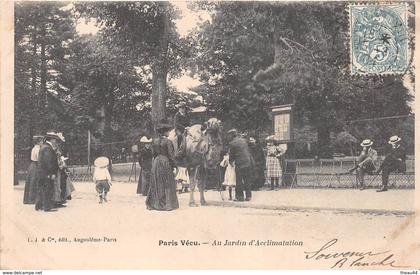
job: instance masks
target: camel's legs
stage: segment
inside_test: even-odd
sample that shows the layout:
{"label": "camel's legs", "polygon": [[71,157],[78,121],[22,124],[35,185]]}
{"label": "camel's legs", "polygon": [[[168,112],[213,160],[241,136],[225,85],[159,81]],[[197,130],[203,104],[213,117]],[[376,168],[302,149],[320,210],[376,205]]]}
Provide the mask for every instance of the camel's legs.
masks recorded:
{"label": "camel's legs", "polygon": [[194,168],[194,176],[191,178],[190,176],[190,199],[189,206],[198,206],[195,204],[194,193],[197,183],[197,168]]}
{"label": "camel's legs", "polygon": [[194,194],[195,188],[193,183],[190,187],[190,199],[189,206],[195,206]]}
{"label": "camel's legs", "polygon": [[206,205],[206,201],[204,195],[204,188],[199,188],[200,196],[200,201],[201,205]]}
{"label": "camel's legs", "polygon": [[[205,186],[203,182],[200,182],[199,183],[198,178],[196,182],[199,190],[200,196],[200,204],[202,205],[206,205],[206,201],[204,196]],[[201,177],[201,179],[202,179],[207,177]],[[199,169],[198,167],[197,170]]]}

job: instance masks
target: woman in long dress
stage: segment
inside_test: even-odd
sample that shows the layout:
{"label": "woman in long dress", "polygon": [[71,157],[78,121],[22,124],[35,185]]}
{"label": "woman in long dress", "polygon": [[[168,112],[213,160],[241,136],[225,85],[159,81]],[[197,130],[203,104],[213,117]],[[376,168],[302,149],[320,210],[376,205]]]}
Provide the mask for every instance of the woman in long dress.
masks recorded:
{"label": "woman in long dress", "polygon": [[176,185],[173,170],[175,167],[175,155],[173,145],[171,141],[167,137],[172,126],[168,124],[160,124],[157,128],[159,135],[157,138],[153,139],[152,148],[154,158],[152,164],[150,179],[150,185],[146,201],[147,210],[157,210],[170,211],[179,208],[178,198],[176,192]]}
{"label": "woman in long dress", "polygon": [[41,136],[35,136],[33,137],[35,144],[31,151],[31,162],[28,168],[28,172],[25,185],[23,203],[26,204],[35,204],[35,202],[37,191],[37,184],[36,182],[38,178],[38,174],[37,170],[38,164],[38,158],[40,147],[42,143],[43,137]]}
{"label": "woman in long dress", "polygon": [[63,192],[63,188],[66,189],[65,184],[67,183],[63,180],[65,180],[64,171],[63,171],[65,164],[65,158],[59,148],[56,153],[57,153],[57,159],[59,168],[57,171],[56,176],[54,182],[53,195],[52,200],[55,204],[57,206],[62,206],[66,201],[66,199],[62,197]]}
{"label": "woman in long dress", "polygon": [[143,147],[139,150],[139,154],[138,161],[141,168],[139,178],[137,189],[137,194],[142,194],[143,196],[147,196],[149,188],[150,182],[150,177],[152,165],[152,161],[153,157],[151,145],[152,139],[149,139],[145,136],[143,136],[140,141],[141,144],[143,144]]}

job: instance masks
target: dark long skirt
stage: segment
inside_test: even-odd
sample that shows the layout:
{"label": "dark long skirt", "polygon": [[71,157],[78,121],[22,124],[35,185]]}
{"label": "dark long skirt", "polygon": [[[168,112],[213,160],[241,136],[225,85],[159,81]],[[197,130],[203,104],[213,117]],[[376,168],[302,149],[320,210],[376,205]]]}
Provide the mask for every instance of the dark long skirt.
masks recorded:
{"label": "dark long skirt", "polygon": [[166,211],[173,210],[179,208],[178,198],[176,192],[176,185],[174,175],[169,160],[165,155],[159,155],[153,160],[150,178],[150,189],[149,187],[146,203],[147,208],[151,210],[162,210]]}
{"label": "dark long skirt", "polygon": [[62,175],[59,169],[57,171],[55,181],[54,179],[53,192],[52,201],[55,203],[62,203],[64,202],[61,196],[61,189]]}
{"label": "dark long skirt", "polygon": [[60,178],[61,197],[61,198],[64,202],[67,198],[67,178],[68,176],[64,170],[59,170]]}
{"label": "dark long skirt", "polygon": [[29,166],[24,191],[23,203],[26,204],[35,204],[36,197],[37,193],[37,182],[36,182],[38,178],[37,166],[37,162],[32,161],[30,165]]}
{"label": "dark long skirt", "polygon": [[253,169],[254,174],[253,177],[253,182],[252,186],[253,190],[256,190],[264,186],[265,181],[264,168],[265,167],[259,166],[255,166]]}
{"label": "dark long skirt", "polygon": [[137,194],[142,194],[143,196],[147,196],[150,185],[150,181],[151,171],[147,169],[143,169],[142,167],[139,177],[139,179],[137,189]]}

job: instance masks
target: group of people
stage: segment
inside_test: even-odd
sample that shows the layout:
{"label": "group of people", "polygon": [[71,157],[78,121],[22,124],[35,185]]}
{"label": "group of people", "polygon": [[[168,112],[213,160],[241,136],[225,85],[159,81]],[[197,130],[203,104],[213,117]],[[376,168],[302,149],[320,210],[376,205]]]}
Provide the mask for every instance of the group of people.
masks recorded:
{"label": "group of people", "polygon": [[379,192],[383,192],[388,190],[389,175],[393,172],[400,173],[406,173],[406,153],[404,148],[401,144],[401,138],[395,135],[390,137],[388,142],[391,146],[384,159],[380,165],[378,165],[378,156],[377,151],[372,148],[373,144],[373,140],[366,139],[360,144],[363,149],[357,160],[357,165],[349,170],[350,173],[356,171],[356,177],[358,185],[360,185],[360,190],[365,190],[364,178],[365,174],[374,174],[378,175],[382,172],[382,187],[376,191]]}
{"label": "group of people", "polygon": [[[248,138],[246,134],[239,134],[238,130],[232,128],[228,133],[228,148],[219,165],[224,168],[224,179],[222,184],[227,187],[229,194],[229,200],[240,201],[250,201],[252,197],[252,191],[262,187],[267,179],[270,183],[272,190],[281,185],[282,171],[282,160],[287,150],[287,144],[282,144],[273,136],[266,137],[267,145],[266,155],[260,146],[258,146],[254,138]],[[141,167],[141,172],[137,189],[137,193],[147,197],[146,202],[147,209],[168,211],[180,208],[176,192],[176,181],[179,177],[180,170],[176,160],[176,154],[173,143],[168,139],[169,133],[173,126],[162,122],[156,128],[158,135],[155,139],[150,139],[144,136],[140,139],[141,147],[139,153],[139,163]],[[348,172],[356,171],[356,177],[361,190],[365,189],[364,180],[365,174],[382,174],[382,188],[378,192],[387,191],[388,181],[390,173],[395,172],[404,173],[406,169],[405,162],[406,158],[405,151],[401,145],[401,138],[393,135],[388,141],[392,148],[385,157],[382,163],[378,165],[377,151],[372,148],[373,143],[369,138],[360,143],[363,149],[357,160],[357,165]],[[100,165],[97,158],[95,162],[95,169],[94,178],[97,190],[100,195],[100,203],[105,200],[112,179],[106,169],[107,161]],[[233,199],[233,189],[235,189],[235,199]],[[180,172],[186,174],[186,169]],[[100,170],[105,167],[105,171]],[[188,173],[184,177],[188,177]]]}
{"label": "group of people", "polygon": [[[147,209],[154,210],[173,210],[179,207],[177,195],[177,182],[180,192],[189,186],[189,178],[187,169],[179,164],[178,154],[185,136],[185,131],[190,122],[185,104],[179,104],[179,109],[174,118],[174,125],[166,123],[161,123],[156,126],[157,136],[152,139],[145,136],[140,139],[141,146],[138,155],[141,172],[137,189],[137,193],[147,197],[146,202]],[[232,129],[227,132],[228,138],[227,147],[220,160],[220,165],[224,174],[221,184],[229,191],[229,200],[240,201],[250,201],[252,197],[252,190],[257,190],[263,186],[267,180],[270,184],[272,190],[280,186],[283,172],[282,164],[287,150],[287,144],[281,144],[273,135],[266,138],[267,145],[266,153],[253,137],[249,138],[246,133],[239,133],[237,129]],[[29,167],[24,193],[24,204],[35,204],[35,210],[51,211],[55,208],[64,206],[67,200],[71,199],[71,194],[74,190],[66,164],[68,158],[64,156],[60,147],[65,141],[64,134],[50,131],[44,136],[34,136],[35,145],[31,152],[31,163]],[[405,164],[406,156],[405,151],[401,144],[401,138],[397,136],[391,136],[388,142],[392,148],[379,166],[377,152],[372,147],[373,141],[366,139],[361,143],[363,149],[354,168],[350,169],[350,173],[356,171],[356,177],[362,191],[365,187],[364,180],[365,174],[378,174],[382,171],[382,187],[377,192],[387,191],[389,176],[391,172],[405,172],[406,168]],[[111,177],[107,169],[110,161],[105,157],[99,157],[95,162],[95,170],[93,176],[100,203],[107,202],[107,194],[110,190],[111,182]],[[171,128],[175,128],[176,138],[175,144],[168,138]],[[236,192],[233,199],[233,188]]]}
{"label": "group of people", "polygon": [[[232,189],[235,188],[235,201],[241,201],[245,200],[249,201],[251,198],[252,190],[257,190],[265,185],[266,179],[270,182],[271,190],[278,188],[282,185],[283,165],[282,165],[287,148],[287,144],[283,144],[272,135],[266,138],[267,146],[265,154],[263,149],[256,141],[253,137],[248,138],[246,133],[238,134],[237,129],[233,129],[228,132],[229,143],[228,146],[228,151],[225,155],[220,165],[225,168],[224,180],[223,185],[228,186],[229,196],[229,200],[233,200],[232,193]],[[245,199],[242,193],[243,188],[245,191]]]}
{"label": "group of people", "polygon": [[66,162],[67,158],[63,153],[61,146],[65,141],[64,134],[49,130],[45,136],[33,136],[34,145],[31,151],[31,162],[28,169],[28,173],[24,190],[23,204],[35,204],[35,210],[40,211],[42,210],[46,212],[56,211],[55,209],[64,206],[67,200],[71,200],[71,193],[75,190],[70,178]]}
{"label": "group of people", "polygon": [[[184,138],[186,128],[190,126],[190,121],[187,111],[187,106],[183,103],[178,105],[179,111],[174,115],[174,125],[162,123],[157,126],[158,137],[153,139],[143,136],[140,140],[141,145],[138,154],[138,161],[141,167],[137,193],[147,197],[146,202],[147,208],[159,210],[170,210],[178,208],[178,201],[176,195],[176,189],[180,192],[188,190],[189,182],[188,171],[185,166],[181,165],[176,157]],[[284,144],[279,144],[275,137],[271,136],[267,138],[267,157],[262,148],[257,142],[255,138],[248,138],[247,133],[240,133],[235,129],[231,129],[228,133],[228,145],[219,165],[224,168],[223,185],[229,190],[229,199],[237,201],[251,201],[252,190],[257,190],[265,184],[267,176],[271,181],[271,189],[280,186],[282,174],[282,159],[288,147]],[[175,146],[168,138],[169,132],[173,127],[177,136]],[[232,193],[235,188],[235,200]]]}

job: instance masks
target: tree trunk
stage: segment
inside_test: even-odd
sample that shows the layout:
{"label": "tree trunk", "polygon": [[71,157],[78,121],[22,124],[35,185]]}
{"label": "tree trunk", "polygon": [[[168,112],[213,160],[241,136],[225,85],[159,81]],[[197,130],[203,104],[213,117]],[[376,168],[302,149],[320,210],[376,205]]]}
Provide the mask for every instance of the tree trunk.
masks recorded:
{"label": "tree trunk", "polygon": [[274,64],[278,64],[281,63],[282,53],[283,49],[281,44],[279,34],[276,26],[274,30],[273,38],[274,52]]}
{"label": "tree trunk", "polygon": [[[41,47],[41,57],[40,78],[40,96],[39,94],[40,100],[40,111],[41,116],[44,120],[48,124],[50,120],[48,116],[47,107],[48,103],[47,90],[46,82],[47,84],[47,73],[46,48],[45,35],[46,37],[45,30],[45,25],[44,27],[43,25],[41,34],[42,34],[40,45]],[[48,130],[46,129],[52,126],[50,125],[45,125],[45,124],[41,126],[43,126],[43,131]]]}
{"label": "tree trunk", "polygon": [[37,127],[39,122],[37,109],[38,111],[40,106],[39,103],[39,99],[37,94],[36,71],[37,49],[37,47],[36,26],[34,26],[34,30],[32,34],[32,40],[33,46],[32,50],[31,71],[31,86],[32,94],[31,98],[35,99],[33,101],[35,109],[36,110],[32,110],[32,114],[35,116],[31,115],[30,114],[28,126],[29,130],[29,145],[32,146],[32,141],[34,133],[34,127]]}
{"label": "tree trunk", "polygon": [[113,113],[112,115],[113,103],[109,101],[105,108],[105,123],[104,121],[105,127],[104,132],[105,136],[105,140],[104,138],[106,144],[104,150],[105,148],[105,154],[108,158],[110,161],[109,168],[109,172],[112,173],[112,156],[113,148],[112,139],[113,141],[112,132],[112,119]]}
{"label": "tree trunk", "polygon": [[113,102],[104,102],[101,106],[99,110],[98,127],[97,129],[101,137],[101,142],[105,144],[96,149],[96,152],[94,158],[101,156],[106,156],[110,161],[109,171],[112,172],[112,143],[112,125],[111,127],[112,121],[112,115]]}
{"label": "tree trunk", "polygon": [[152,121],[155,130],[156,124],[166,119],[166,92],[167,72],[163,72],[161,68],[153,67],[152,86]]}
{"label": "tree trunk", "polygon": [[[164,11],[161,15],[161,29],[156,59],[152,69],[152,113],[152,121],[155,130],[157,123],[163,120],[166,120],[166,100],[167,78],[168,69],[167,58],[169,39],[170,20],[168,15]],[[168,4],[165,2],[160,2],[161,5],[165,6]]]}
{"label": "tree trunk", "polygon": [[330,128],[326,125],[322,123],[320,124],[322,125],[318,125],[317,129],[318,149],[318,156],[322,158],[331,158],[332,156],[332,151],[330,145]]}

